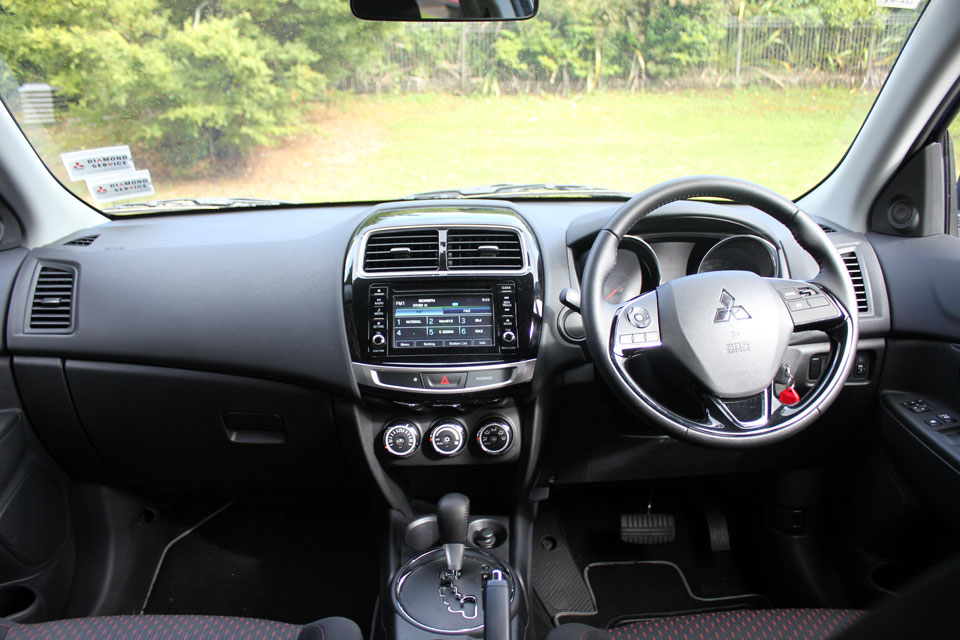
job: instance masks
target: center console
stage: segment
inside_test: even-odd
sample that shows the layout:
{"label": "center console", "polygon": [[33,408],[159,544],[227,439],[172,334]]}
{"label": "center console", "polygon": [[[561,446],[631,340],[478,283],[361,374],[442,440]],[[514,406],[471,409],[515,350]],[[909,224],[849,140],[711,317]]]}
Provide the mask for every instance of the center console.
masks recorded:
{"label": "center console", "polygon": [[[506,204],[428,204],[378,206],[358,229],[346,260],[344,276],[344,309],[354,377],[363,401],[352,415],[374,477],[392,507],[379,624],[388,639],[487,638],[522,639],[527,617],[523,585],[528,582],[530,518],[517,515],[518,497],[534,436],[529,408],[524,404],[535,373],[543,310],[541,258],[535,236],[522,217]],[[487,516],[471,516],[465,496],[455,492],[469,493]],[[436,515],[424,510],[442,495]]]}
{"label": "center console", "polygon": [[353,371],[360,393],[388,410],[377,413],[377,454],[383,464],[405,466],[500,463],[515,460],[522,440],[522,430],[513,399],[522,393],[534,376],[543,310],[540,255],[534,236],[524,220],[508,206],[424,206],[399,208],[395,205],[376,210],[358,230],[345,267],[344,300]]}

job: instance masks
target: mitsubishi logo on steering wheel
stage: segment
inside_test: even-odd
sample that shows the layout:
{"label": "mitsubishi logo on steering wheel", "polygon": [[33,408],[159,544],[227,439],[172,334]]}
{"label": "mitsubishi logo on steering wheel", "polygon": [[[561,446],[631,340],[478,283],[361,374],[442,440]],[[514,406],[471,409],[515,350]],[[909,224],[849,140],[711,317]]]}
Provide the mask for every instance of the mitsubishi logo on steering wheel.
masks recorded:
{"label": "mitsubishi logo on steering wheel", "polygon": [[721,307],[717,309],[715,314],[714,323],[721,323],[728,322],[731,317],[740,320],[750,319],[751,315],[746,310],[743,306],[735,305],[735,297],[723,288],[719,300]]}

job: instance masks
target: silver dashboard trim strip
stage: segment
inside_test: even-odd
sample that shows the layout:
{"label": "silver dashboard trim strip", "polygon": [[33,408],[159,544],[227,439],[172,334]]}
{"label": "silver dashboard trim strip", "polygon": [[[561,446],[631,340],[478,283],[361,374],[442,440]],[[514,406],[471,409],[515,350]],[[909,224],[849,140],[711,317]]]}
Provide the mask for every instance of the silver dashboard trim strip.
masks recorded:
{"label": "silver dashboard trim strip", "polygon": [[[376,365],[354,362],[352,364],[354,375],[358,385],[401,391],[411,393],[434,395],[450,395],[465,394],[507,387],[532,381],[535,369],[536,359],[490,365],[463,365],[447,366],[434,364],[397,366],[393,365]],[[419,373],[467,373],[481,371],[509,370],[514,369],[510,378],[505,382],[481,386],[450,389],[415,388],[384,384],[379,379],[378,372]]]}

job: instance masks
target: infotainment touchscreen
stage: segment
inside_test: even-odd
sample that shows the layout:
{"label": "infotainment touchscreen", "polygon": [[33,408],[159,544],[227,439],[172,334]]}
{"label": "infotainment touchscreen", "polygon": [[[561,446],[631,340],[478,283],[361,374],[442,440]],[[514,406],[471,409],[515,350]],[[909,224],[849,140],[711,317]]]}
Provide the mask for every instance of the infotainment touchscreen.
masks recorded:
{"label": "infotainment touchscreen", "polygon": [[393,310],[392,344],[395,349],[426,348],[494,347],[493,297],[491,293],[432,294],[396,294],[393,298]]}

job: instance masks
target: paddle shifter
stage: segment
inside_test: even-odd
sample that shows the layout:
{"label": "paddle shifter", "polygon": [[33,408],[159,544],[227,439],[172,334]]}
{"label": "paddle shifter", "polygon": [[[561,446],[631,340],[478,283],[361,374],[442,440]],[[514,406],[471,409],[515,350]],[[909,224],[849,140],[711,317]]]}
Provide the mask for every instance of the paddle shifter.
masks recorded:
{"label": "paddle shifter", "polygon": [[439,500],[437,508],[437,518],[438,528],[446,562],[447,568],[456,577],[460,576],[463,565],[464,552],[467,536],[470,511],[469,497],[459,493],[451,493],[445,495]]}

